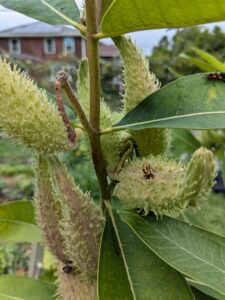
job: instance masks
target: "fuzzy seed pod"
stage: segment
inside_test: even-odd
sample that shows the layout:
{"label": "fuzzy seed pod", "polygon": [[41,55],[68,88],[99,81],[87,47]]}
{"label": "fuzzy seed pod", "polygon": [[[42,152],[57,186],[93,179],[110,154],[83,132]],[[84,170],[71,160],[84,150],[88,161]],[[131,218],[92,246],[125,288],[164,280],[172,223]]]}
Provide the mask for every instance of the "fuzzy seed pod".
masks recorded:
{"label": "fuzzy seed pod", "polygon": [[98,258],[99,246],[101,236],[103,228],[104,220],[100,209],[96,206],[88,193],[83,193],[75,184],[72,177],[69,174],[67,170],[58,159],[57,157],[49,157],[49,164],[52,174],[53,186],[57,198],[60,199],[63,209],[63,220],[61,223],[62,233],[65,240],[66,253],[67,255],[81,274],[82,277],[86,279],[96,279]]}
{"label": "fuzzy seed pod", "polygon": [[160,215],[164,213],[185,208],[188,206],[196,206],[199,201],[207,198],[213,185],[213,181],[215,176],[214,162],[212,153],[204,148],[201,148],[195,152],[191,161],[187,167],[185,167],[181,164],[161,156],[153,157],[153,156],[143,159],[138,159],[132,162],[125,167],[118,176],[119,183],[117,185],[115,189],[114,194],[124,202],[128,208],[134,208],[143,209],[147,215],[149,211],[153,211],[156,215]]}
{"label": "fuzzy seed pod", "polygon": [[[156,215],[163,214],[164,211],[168,211],[181,206],[180,203],[176,203],[175,195],[179,180],[184,176],[184,167],[180,164],[160,156],[156,157],[151,156],[144,159],[138,159],[132,162],[125,167],[118,176],[119,183],[117,185],[114,191],[114,195],[124,202],[128,208],[134,208],[143,209],[147,215],[150,210],[155,212]],[[150,170],[153,175],[148,178],[146,177],[143,171],[144,164],[150,164]]]}
{"label": "fuzzy seed pod", "polygon": [[51,180],[51,176],[48,165],[47,159],[42,155],[37,156],[37,162],[35,170],[36,176],[36,185],[34,201],[36,217],[37,222],[43,233],[45,241],[53,255],[60,261],[67,264],[69,260],[65,254],[64,247],[65,242],[63,237],[60,231],[60,224],[62,217],[61,205],[54,196],[52,186]]}
{"label": "fuzzy seed pod", "polygon": [[125,113],[129,112],[141,102],[146,97],[160,88],[160,84],[158,80],[154,74],[149,71],[149,65],[148,61],[145,57],[141,50],[137,48],[130,38],[127,38],[123,36],[113,38],[113,39],[120,52],[121,57],[123,61],[124,69],[124,77],[125,93],[123,97],[124,105],[124,109]]}
{"label": "fuzzy seed pod", "polygon": [[72,273],[67,274],[62,271],[62,267],[60,266],[58,270],[58,277],[57,281],[58,285],[58,299],[61,300],[96,300],[97,298],[97,284],[96,282],[92,282],[85,280],[78,275],[76,275]]}
{"label": "fuzzy seed pod", "polygon": [[[160,84],[158,80],[153,73],[149,72],[149,66],[148,61],[143,54],[130,39],[122,36],[113,39],[120,52],[123,61],[124,69],[124,80],[125,94],[123,95],[124,109],[124,113],[127,113],[133,109],[143,100],[152,93],[160,88]],[[143,129],[145,130],[132,131],[131,134],[137,144],[139,151],[142,156],[147,156],[150,154],[158,155],[164,153],[168,148],[170,140],[169,137],[169,133],[167,129]]]}
{"label": "fuzzy seed pod", "polygon": [[184,179],[179,188],[178,195],[182,201],[186,202],[191,206],[196,207],[203,201],[207,199],[215,182],[214,181],[216,175],[215,171],[215,167],[214,158],[212,152],[203,147],[202,147],[195,151],[189,164],[188,165]]}
{"label": "fuzzy seed pod", "polygon": [[[118,163],[120,159],[120,154],[122,147],[121,142],[122,136],[123,138],[123,133],[117,132],[112,134],[102,135],[101,139],[104,159],[106,163],[108,172],[113,172],[114,168]],[[86,114],[89,115],[89,80],[87,60],[83,60],[80,64],[78,75],[78,91],[79,99]],[[106,128],[111,127],[114,123],[114,116],[110,110],[107,104],[103,101],[101,101],[100,111],[100,122],[101,128]],[[90,148],[88,140],[85,135],[83,139],[82,146],[83,150],[88,154],[88,157],[90,157]]]}
{"label": "fuzzy seed pod", "polygon": [[49,103],[45,92],[39,89],[28,76],[18,70],[17,70],[15,65],[12,70],[10,64],[5,61],[0,60],[0,69],[1,73],[0,82],[0,127],[2,135],[11,137],[24,144],[41,152],[50,154],[67,150],[71,147],[67,136],[67,132],[61,117],[53,105]]}

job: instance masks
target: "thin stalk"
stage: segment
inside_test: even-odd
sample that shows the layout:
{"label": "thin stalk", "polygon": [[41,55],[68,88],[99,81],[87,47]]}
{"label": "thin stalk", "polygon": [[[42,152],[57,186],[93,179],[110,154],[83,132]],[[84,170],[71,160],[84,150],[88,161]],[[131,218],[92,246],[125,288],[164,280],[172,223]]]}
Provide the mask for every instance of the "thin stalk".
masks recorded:
{"label": "thin stalk", "polygon": [[109,127],[111,128],[107,128],[100,131],[100,135],[108,134],[118,131],[124,130],[128,130],[128,129],[121,127]]}
{"label": "thin stalk", "polygon": [[69,83],[68,79],[68,75],[65,71],[61,70],[60,70],[57,75],[56,78],[55,85],[60,88],[62,87],[66,95],[73,110],[78,116],[82,125],[86,129],[88,133],[95,130],[91,127],[91,126],[75,94],[75,93]]}
{"label": "thin stalk", "polygon": [[107,177],[101,145],[99,132],[100,128],[100,77],[99,60],[98,41],[94,39],[94,35],[98,32],[97,23],[96,0],[86,0],[86,16],[87,30],[86,34],[87,42],[88,62],[89,68],[90,92],[90,125],[96,130],[89,134],[89,138],[92,150],[92,155],[98,181],[100,188],[102,201],[103,200],[109,199],[110,196],[108,184]]}

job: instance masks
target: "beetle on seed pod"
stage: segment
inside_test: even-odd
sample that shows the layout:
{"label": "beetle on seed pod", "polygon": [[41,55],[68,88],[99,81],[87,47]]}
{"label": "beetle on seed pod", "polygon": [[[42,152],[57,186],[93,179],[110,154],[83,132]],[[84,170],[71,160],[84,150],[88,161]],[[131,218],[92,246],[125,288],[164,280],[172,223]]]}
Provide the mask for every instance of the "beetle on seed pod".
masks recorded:
{"label": "beetle on seed pod", "polygon": [[114,195],[118,197],[128,208],[136,208],[142,210],[147,214],[152,211],[157,215],[161,215],[167,212],[174,211],[178,211],[189,206],[198,206],[202,200],[207,199],[214,184],[215,172],[214,158],[212,152],[201,146],[193,155],[193,156],[187,167],[163,156],[151,156],[141,159],[137,159],[128,164],[121,172],[118,176],[118,183],[114,191]]}

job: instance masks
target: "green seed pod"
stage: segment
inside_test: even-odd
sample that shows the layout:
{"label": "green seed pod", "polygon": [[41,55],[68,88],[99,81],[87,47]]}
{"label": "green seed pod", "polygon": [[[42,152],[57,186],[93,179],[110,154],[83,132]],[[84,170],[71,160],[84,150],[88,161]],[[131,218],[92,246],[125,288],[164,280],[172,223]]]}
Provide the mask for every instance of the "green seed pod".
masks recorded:
{"label": "green seed pod", "polygon": [[53,188],[58,199],[60,199],[63,209],[63,220],[61,223],[62,233],[65,240],[66,253],[67,255],[81,274],[82,278],[91,279],[96,279],[99,248],[100,240],[103,228],[104,220],[100,209],[96,206],[88,193],[83,193],[75,184],[73,179],[69,174],[67,170],[56,157],[49,157],[49,165],[52,175]]}
{"label": "green seed pod", "polygon": [[49,103],[45,92],[39,89],[38,88],[29,77],[17,70],[15,65],[12,70],[10,64],[5,61],[0,60],[0,69],[1,73],[0,82],[0,127],[2,135],[11,137],[24,144],[41,152],[50,154],[67,150],[71,147],[67,136],[67,132],[61,117],[53,105]]}
{"label": "green seed pod", "polygon": [[118,183],[114,191],[114,195],[121,199],[125,203],[128,208],[134,208],[143,209],[147,215],[149,211],[153,211],[157,215],[174,210],[179,210],[187,207],[188,206],[196,206],[199,201],[207,198],[212,188],[215,176],[215,170],[213,157],[212,153],[204,148],[201,148],[195,152],[188,166],[185,167],[181,164],[161,156],[153,157],[153,156],[143,159],[138,159],[132,162],[125,167],[118,176]]}
{"label": "green seed pod", "polygon": [[[135,107],[143,100],[152,93],[160,88],[160,84],[154,74],[149,71],[149,65],[148,61],[143,54],[130,39],[123,36],[121,36],[113,39],[120,52],[123,61],[124,67],[124,79],[125,93],[123,97],[124,107],[124,112],[126,113],[130,111]],[[131,134],[137,144],[139,151],[142,156],[147,156],[151,154],[157,155],[163,153],[168,149],[170,140],[169,137],[169,133],[167,129],[143,129],[145,130],[132,131]]]}
{"label": "green seed pod", "polygon": [[168,150],[170,142],[170,138],[169,131],[166,129],[157,128],[153,129],[145,129],[137,131],[132,131],[132,136],[136,142],[137,145],[141,156],[146,157],[150,154],[152,154],[156,156],[164,153]]}
{"label": "green seed pod", "polygon": [[65,242],[63,237],[60,231],[60,223],[62,219],[62,215],[61,206],[55,197],[53,193],[52,185],[51,180],[51,176],[48,165],[47,159],[42,155],[37,156],[37,162],[35,170],[36,178],[36,185],[34,201],[36,217],[37,222],[43,233],[45,241],[53,255],[60,261],[66,264],[69,260],[65,254],[64,244]]}
{"label": "green seed pod", "polygon": [[202,147],[195,151],[189,164],[188,165],[184,179],[179,188],[178,192],[178,196],[183,202],[188,204],[188,205],[196,207],[202,201],[207,199],[215,182],[214,181],[216,175],[215,171],[215,167],[214,158],[212,152],[203,147]]}
{"label": "green seed pod", "polygon": [[129,112],[141,102],[146,97],[160,88],[160,84],[158,80],[154,74],[149,71],[149,65],[148,61],[143,54],[140,49],[138,49],[131,39],[124,36],[113,38],[113,39],[120,52],[121,57],[123,61],[124,69],[124,77],[125,93],[123,97],[124,105],[124,109],[125,113]]}
{"label": "green seed pod", "polygon": [[78,275],[76,275],[72,273],[67,274],[62,271],[62,267],[61,265],[58,269],[58,277],[57,281],[58,285],[58,299],[61,300],[96,300],[97,298],[97,284],[96,282],[92,282],[85,280]]}
{"label": "green seed pod", "polygon": [[[101,139],[104,159],[106,163],[108,172],[113,172],[114,168],[118,163],[120,159],[120,154],[122,146],[121,143],[121,138],[123,135],[123,133],[117,132],[112,134],[102,135]],[[80,64],[78,75],[78,91],[79,99],[86,114],[89,115],[89,80],[87,60],[83,60]],[[106,128],[111,127],[114,123],[114,116],[110,110],[107,104],[103,101],[101,101],[100,111],[101,109],[100,118],[100,122],[101,128]],[[87,136],[84,136],[82,143],[82,148],[87,154],[89,158],[91,157],[89,144]]]}
{"label": "green seed pod", "polygon": [[[182,207],[180,203],[177,203],[175,195],[176,195],[177,187],[184,174],[184,168],[181,164],[161,156],[155,157],[151,156],[144,159],[137,159],[126,166],[118,176],[118,183],[114,191],[114,195],[116,196],[124,202],[128,208],[134,208],[143,209],[147,215],[151,210],[157,215],[162,214],[167,211]],[[145,174],[145,166],[149,167],[149,176]]]}

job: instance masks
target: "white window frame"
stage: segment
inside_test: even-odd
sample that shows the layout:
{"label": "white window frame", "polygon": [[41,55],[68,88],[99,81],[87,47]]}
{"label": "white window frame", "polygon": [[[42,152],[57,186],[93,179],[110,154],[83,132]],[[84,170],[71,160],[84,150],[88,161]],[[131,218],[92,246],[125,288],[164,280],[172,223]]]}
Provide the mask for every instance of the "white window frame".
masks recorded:
{"label": "white window frame", "polygon": [[[45,54],[55,54],[56,52],[56,43],[55,38],[49,37],[50,38],[45,38],[44,41],[44,50]],[[53,44],[52,42],[52,51],[49,51],[48,46],[48,42],[46,41],[51,40],[52,40]]]}
{"label": "white window frame", "polygon": [[[12,38],[10,39],[9,40],[9,50],[10,54],[17,54],[17,55],[21,54],[21,43],[19,38]],[[16,40],[18,43],[18,49],[15,51],[13,47],[13,42],[11,41]]]}
{"label": "white window frame", "polygon": [[[75,39],[72,37],[64,37],[63,42],[63,53],[66,55],[75,54]],[[73,42],[72,48],[72,52],[68,52],[67,50],[66,43],[65,44],[66,39],[71,39]]]}

